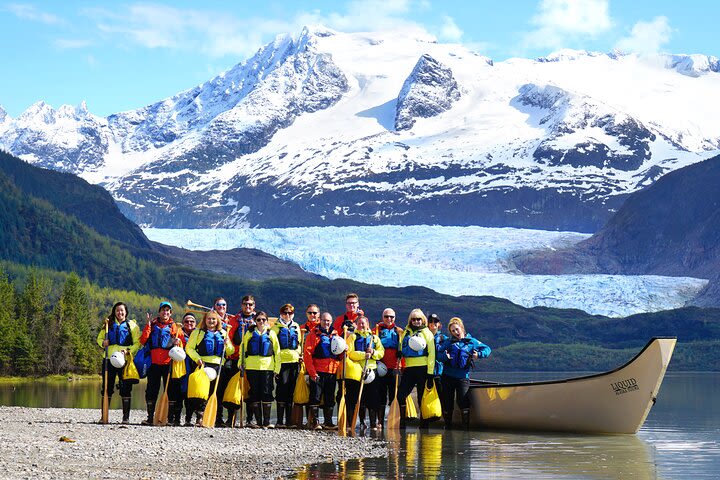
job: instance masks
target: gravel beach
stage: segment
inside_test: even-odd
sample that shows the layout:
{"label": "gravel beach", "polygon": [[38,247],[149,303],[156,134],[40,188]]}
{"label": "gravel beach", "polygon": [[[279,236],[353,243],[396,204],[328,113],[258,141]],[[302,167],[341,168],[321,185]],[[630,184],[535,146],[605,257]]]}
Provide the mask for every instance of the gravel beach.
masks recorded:
{"label": "gravel beach", "polygon": [[336,432],[317,432],[289,429],[212,429],[177,427],[151,427],[138,425],[146,414],[139,410],[131,412],[131,425],[119,425],[120,411],[110,410],[110,425],[98,425],[99,409],[76,409],[0,407],[0,478],[22,478],[191,479],[268,479],[291,475],[303,464],[364,457],[385,457],[388,451],[385,442],[366,437],[339,437]]}

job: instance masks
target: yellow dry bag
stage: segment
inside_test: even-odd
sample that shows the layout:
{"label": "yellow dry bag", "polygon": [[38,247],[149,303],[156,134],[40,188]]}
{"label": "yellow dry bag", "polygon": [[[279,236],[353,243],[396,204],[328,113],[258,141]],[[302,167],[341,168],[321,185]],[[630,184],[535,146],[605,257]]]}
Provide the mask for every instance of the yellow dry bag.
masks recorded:
{"label": "yellow dry bag", "polygon": [[187,398],[197,398],[203,400],[207,400],[209,396],[210,384],[209,378],[202,368],[198,367],[194,372],[189,375],[188,386],[188,391]]}
{"label": "yellow dry bag", "polygon": [[422,418],[426,420],[437,418],[440,418],[442,414],[442,409],[439,397],[434,381],[431,388],[425,388],[421,403],[421,410]]}
{"label": "yellow dry bag", "polygon": [[293,402],[298,405],[307,404],[309,401],[309,389],[308,385],[305,380],[305,369],[304,365],[301,365],[297,379],[293,395]]}
{"label": "yellow dry bag", "polygon": [[232,376],[228,383],[222,399],[222,405],[228,408],[236,409],[241,405],[243,397],[242,394],[242,381],[243,379],[242,372],[238,371],[235,375]]}
{"label": "yellow dry bag", "polygon": [[178,379],[183,378],[187,373],[185,361],[181,360],[182,361],[172,361],[172,379]]}
{"label": "yellow dry bag", "polygon": [[140,377],[137,368],[134,363],[132,356],[128,353],[126,353],[126,362],[125,366],[123,370],[123,381],[131,384],[135,384],[139,383]]}

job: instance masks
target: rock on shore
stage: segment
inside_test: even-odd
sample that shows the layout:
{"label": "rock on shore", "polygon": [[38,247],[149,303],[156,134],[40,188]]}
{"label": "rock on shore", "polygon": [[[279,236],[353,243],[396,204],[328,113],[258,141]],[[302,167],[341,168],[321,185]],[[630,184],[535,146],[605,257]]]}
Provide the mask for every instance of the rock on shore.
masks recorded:
{"label": "rock on shore", "polygon": [[[387,449],[384,442],[364,437],[339,437],[336,432],[317,432],[289,429],[213,429],[174,427],[148,427],[139,425],[145,412],[133,411],[131,417],[132,425],[98,424],[99,410],[8,407],[0,407],[0,423],[2,427],[0,438],[0,478],[24,478],[182,479],[267,479],[290,475],[304,464],[364,457],[387,456]],[[110,422],[119,422],[120,412],[111,409]]]}

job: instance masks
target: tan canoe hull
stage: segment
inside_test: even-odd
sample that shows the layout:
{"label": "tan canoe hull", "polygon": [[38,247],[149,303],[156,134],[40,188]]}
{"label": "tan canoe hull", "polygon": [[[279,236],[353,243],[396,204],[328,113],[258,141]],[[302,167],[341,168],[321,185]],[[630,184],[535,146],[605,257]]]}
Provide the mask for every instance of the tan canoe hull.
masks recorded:
{"label": "tan canoe hull", "polygon": [[632,434],[637,432],[643,424],[656,398],[676,343],[676,338],[653,338],[637,356],[623,366],[606,373],[555,381],[495,385],[471,384],[472,412],[472,424],[474,429],[502,429],[532,431],[565,432],[604,434]]}

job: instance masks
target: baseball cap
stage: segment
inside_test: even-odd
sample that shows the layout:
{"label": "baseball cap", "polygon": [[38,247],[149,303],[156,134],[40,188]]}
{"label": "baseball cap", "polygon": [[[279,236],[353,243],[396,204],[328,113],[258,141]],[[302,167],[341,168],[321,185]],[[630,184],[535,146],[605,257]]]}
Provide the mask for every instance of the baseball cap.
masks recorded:
{"label": "baseball cap", "polygon": [[172,309],[172,305],[168,302],[166,301],[164,301],[159,304],[158,311],[164,308],[164,307],[168,307],[171,309]]}
{"label": "baseball cap", "polygon": [[428,320],[429,323],[440,323],[440,319],[438,315],[435,313],[433,313],[429,315]]}

